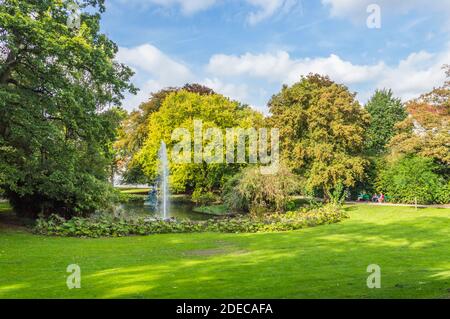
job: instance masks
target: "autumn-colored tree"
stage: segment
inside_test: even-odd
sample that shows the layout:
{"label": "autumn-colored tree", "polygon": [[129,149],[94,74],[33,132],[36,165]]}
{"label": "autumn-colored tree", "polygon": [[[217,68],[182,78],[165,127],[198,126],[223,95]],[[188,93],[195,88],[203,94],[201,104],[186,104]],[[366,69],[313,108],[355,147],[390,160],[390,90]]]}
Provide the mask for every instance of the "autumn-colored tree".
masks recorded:
{"label": "autumn-colored tree", "polygon": [[301,78],[301,81],[289,87],[284,85],[281,92],[273,97],[269,103],[269,107],[272,114],[269,122],[275,127],[280,128],[281,148],[282,156],[296,173],[303,177],[307,190],[319,191],[326,196],[338,183],[342,183],[347,187],[352,187],[359,180],[363,178],[365,166],[367,162],[361,155],[364,144],[365,130],[369,123],[370,116],[357,102],[354,95],[343,85],[335,83],[325,76],[311,75]]}
{"label": "autumn-colored tree", "polygon": [[[445,82],[443,86],[432,90],[431,92],[423,95],[419,98],[408,102],[406,107],[409,117],[397,125],[397,134],[392,140],[390,144],[393,156],[416,154],[425,157],[432,158],[438,163],[447,168],[450,164],[450,81]],[[447,74],[448,78],[450,79],[450,66],[446,66]]]}

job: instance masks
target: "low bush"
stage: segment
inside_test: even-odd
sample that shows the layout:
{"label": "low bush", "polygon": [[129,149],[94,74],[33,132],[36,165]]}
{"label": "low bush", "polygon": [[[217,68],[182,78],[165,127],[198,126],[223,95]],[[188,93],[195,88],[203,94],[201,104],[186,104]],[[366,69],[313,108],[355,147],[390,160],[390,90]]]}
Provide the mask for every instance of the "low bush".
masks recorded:
{"label": "low bush", "polygon": [[449,204],[450,202],[450,181],[448,181],[447,184],[442,186],[438,191],[435,198],[436,203],[441,204]]}
{"label": "low bush", "polygon": [[414,204],[416,200],[420,204],[442,204],[449,203],[450,199],[450,195],[448,183],[436,171],[438,168],[432,159],[414,156],[405,157],[387,166],[381,173],[377,184],[378,190],[390,198],[392,202],[404,203],[409,204]]}
{"label": "low bush", "polygon": [[259,167],[250,167],[245,169],[239,174],[228,181],[224,188],[224,202],[231,210],[236,211],[249,212],[255,216],[261,216],[268,212],[272,212],[279,211],[283,212],[289,209],[290,203],[292,199],[291,195],[298,191],[299,185],[297,177],[285,166],[280,164],[277,174],[266,175],[262,173]]}
{"label": "low bush", "polygon": [[143,201],[145,200],[147,196],[145,195],[135,194],[125,193],[121,192],[120,194],[119,192],[119,202],[122,203],[126,203],[139,201]]}
{"label": "low bush", "polygon": [[116,237],[134,235],[145,235],[167,233],[184,233],[207,232],[240,233],[274,232],[294,230],[326,224],[330,224],[339,222],[348,217],[338,206],[327,205],[313,210],[304,209],[292,212],[271,214],[257,217],[245,215],[205,221],[173,220],[165,220],[140,217],[128,218],[121,216],[102,215],[89,218],[74,218],[67,220],[56,215],[46,219],[38,219],[34,228],[35,233],[45,235],[75,237]]}
{"label": "low bush", "polygon": [[196,189],[193,193],[191,199],[196,205],[200,205],[203,206],[217,202],[218,198],[217,197],[214,193],[210,192],[204,192],[200,189]]}

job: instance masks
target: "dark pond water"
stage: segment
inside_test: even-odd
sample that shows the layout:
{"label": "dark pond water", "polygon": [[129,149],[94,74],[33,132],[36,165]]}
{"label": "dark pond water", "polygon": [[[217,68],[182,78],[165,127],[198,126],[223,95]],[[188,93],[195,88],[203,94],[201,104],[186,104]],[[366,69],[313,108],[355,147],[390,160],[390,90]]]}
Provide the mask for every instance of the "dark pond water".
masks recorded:
{"label": "dark pond water", "polygon": [[[183,200],[171,200],[169,208],[169,216],[167,217],[172,217],[180,219],[199,220],[203,220],[212,219],[213,216],[205,214],[197,213],[193,211],[194,206],[191,202]],[[143,201],[133,201],[120,206],[126,213],[130,215],[163,217],[157,212],[153,211],[149,206],[145,206]]]}

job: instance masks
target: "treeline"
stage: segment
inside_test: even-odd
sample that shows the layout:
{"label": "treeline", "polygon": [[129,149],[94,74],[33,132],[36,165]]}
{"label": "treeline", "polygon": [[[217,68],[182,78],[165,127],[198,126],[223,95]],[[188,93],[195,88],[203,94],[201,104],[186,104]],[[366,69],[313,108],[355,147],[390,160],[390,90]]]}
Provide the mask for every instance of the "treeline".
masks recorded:
{"label": "treeline", "polygon": [[[449,110],[450,85],[448,81],[439,87],[417,99],[404,103],[393,95],[390,89],[377,90],[365,106],[361,106],[346,86],[334,82],[326,76],[310,74],[291,86],[286,86],[268,102],[270,115],[266,117],[245,105],[228,99],[203,86],[197,84],[163,90],[154,94],[124,121],[116,147],[121,156],[124,183],[153,183],[157,177],[157,154],[161,140],[166,142],[170,150],[174,143],[171,139],[172,130],[181,127],[193,130],[193,119],[202,120],[205,127],[218,127],[223,129],[231,127],[256,128],[267,127],[278,128],[280,132],[280,148],[283,169],[278,177],[282,179],[291,174],[295,176],[298,186],[298,190],[289,190],[307,195],[329,198],[337,190],[346,191],[354,200],[362,193],[371,194],[382,193],[392,202],[431,204],[450,202],[449,165],[450,161]],[[171,164],[171,186],[173,191],[193,194],[194,199],[213,199],[215,194],[227,199],[238,190],[229,184],[238,185],[248,171],[245,164],[191,164]],[[259,189],[266,199],[273,193],[275,204],[276,189],[266,191],[259,183],[264,183],[265,178],[252,178],[251,189]],[[450,78],[450,68],[446,66],[447,74]]]}
{"label": "treeline", "polygon": [[282,167],[276,179],[253,175],[253,168],[243,164],[202,164],[171,165],[171,185],[174,191],[189,193],[198,201],[210,200],[221,194],[234,206],[243,208],[269,206],[281,211],[287,204],[286,193],[298,192],[329,198],[339,190],[349,190],[353,196],[361,192],[382,192],[398,202],[441,203],[449,202],[449,106],[450,86],[448,82],[417,99],[403,104],[388,90],[377,91],[366,106],[362,107],[345,86],[334,82],[326,76],[308,75],[292,86],[285,86],[268,104],[271,115],[267,117],[245,105],[227,98],[201,85],[191,84],[181,88],[170,88],[154,93],[137,111],[127,114],[120,106],[124,92],[137,92],[130,82],[133,71],[116,61],[117,45],[100,32],[100,15],[105,9],[103,0],[78,0],[82,12],[80,29],[75,29],[67,24],[69,9],[66,1],[3,1],[0,7],[0,196],[7,198],[19,214],[35,217],[39,214],[81,215],[92,213],[114,202],[118,197],[110,183],[114,174],[119,168],[124,170],[124,180],[131,183],[153,182],[156,177],[156,154],[162,139],[171,147],[171,130],[180,127],[192,128],[193,119],[202,120],[204,127],[280,128]]}

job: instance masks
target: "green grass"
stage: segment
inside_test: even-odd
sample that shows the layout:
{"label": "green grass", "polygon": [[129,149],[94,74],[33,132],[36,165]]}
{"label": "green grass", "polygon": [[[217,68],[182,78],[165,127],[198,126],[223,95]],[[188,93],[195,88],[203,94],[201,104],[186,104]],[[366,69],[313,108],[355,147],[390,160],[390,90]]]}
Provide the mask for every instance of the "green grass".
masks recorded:
{"label": "green grass", "polygon": [[126,194],[143,195],[148,195],[150,188],[117,188],[120,192]]}
{"label": "green grass", "polygon": [[[293,232],[262,234],[176,234],[108,239],[53,238],[36,236],[19,229],[0,230],[0,298],[252,298],[448,298],[450,294],[450,210],[430,208],[416,211],[412,208],[399,207],[355,206],[348,208],[351,218],[339,224],[327,225]],[[81,289],[68,290],[66,286],[66,266],[74,263],[80,265],[82,274]],[[382,289],[368,289],[366,285],[366,269],[369,264],[381,265]]]}
{"label": "green grass", "polygon": [[194,206],[193,211],[200,213],[208,214],[211,215],[215,215],[220,216],[229,214],[229,212],[228,208],[224,205],[212,205],[208,206],[203,206],[195,207]]}

